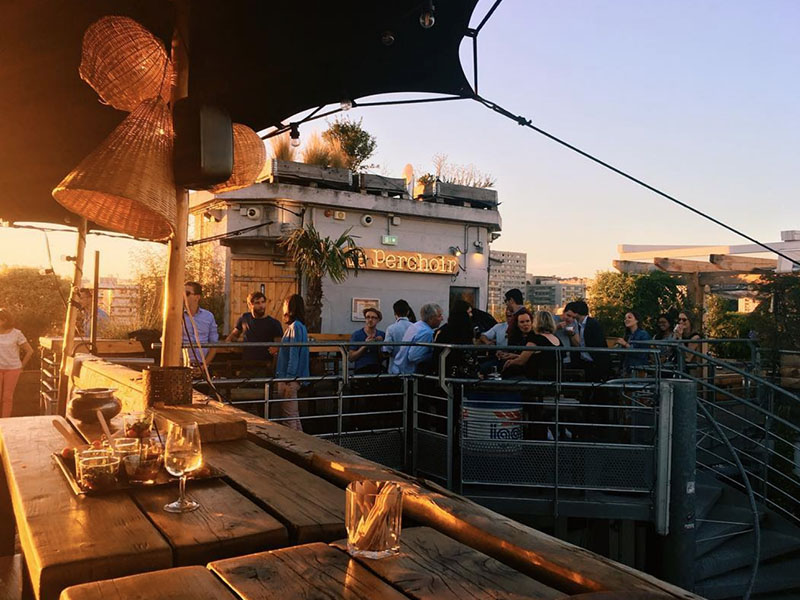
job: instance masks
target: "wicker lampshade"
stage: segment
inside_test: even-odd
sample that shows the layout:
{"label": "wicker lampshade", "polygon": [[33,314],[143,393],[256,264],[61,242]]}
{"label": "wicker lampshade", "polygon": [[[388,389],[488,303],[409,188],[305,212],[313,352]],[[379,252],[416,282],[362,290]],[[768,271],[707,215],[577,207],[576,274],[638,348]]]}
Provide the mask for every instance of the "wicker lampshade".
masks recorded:
{"label": "wicker lampshade", "polygon": [[79,74],[99,95],[102,101],[120,110],[132,111],[147,99],[159,96],[168,99],[173,78],[171,63],[161,42],[137,22],[127,17],[109,16],[100,19],[89,27],[84,34]]}
{"label": "wicker lampshade", "polygon": [[172,168],[173,134],[171,113],[163,99],[154,98],[144,102],[135,110],[52,191],[53,197],[67,209],[110,229],[146,239],[159,240],[169,237],[176,220],[176,194]]}
{"label": "wicker lampshade", "polygon": [[259,136],[250,128],[241,124],[233,123],[233,169],[231,177],[226,181],[211,188],[211,192],[218,193],[225,192],[243,188],[253,184],[263,169],[266,161],[266,148]]}

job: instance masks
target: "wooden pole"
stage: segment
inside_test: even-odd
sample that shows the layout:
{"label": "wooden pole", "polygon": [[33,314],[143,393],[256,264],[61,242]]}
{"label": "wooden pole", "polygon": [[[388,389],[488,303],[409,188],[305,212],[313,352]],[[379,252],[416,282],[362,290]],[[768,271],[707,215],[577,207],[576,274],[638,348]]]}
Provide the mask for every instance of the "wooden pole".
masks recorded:
{"label": "wooden pole", "polygon": [[[161,366],[179,366],[181,361],[182,330],[186,252],[188,237],[188,216],[189,210],[188,191],[180,187],[176,187],[176,226],[174,234],[168,243],[168,265],[165,284]],[[173,107],[175,101],[188,95],[188,71],[189,67],[187,47],[189,32],[189,3],[185,0],[179,0],[175,2],[176,14],[176,24],[172,42],[172,59],[176,77],[176,83],[172,93]]]}
{"label": "wooden pole", "polygon": [[65,320],[59,371],[59,381],[57,411],[57,415],[65,415],[68,397],[69,383],[70,374],[67,370],[67,361],[73,354],[74,346],[75,328],[78,311],[78,296],[83,275],[84,258],[88,225],[86,219],[81,217],[78,227],[78,235],[73,277]]}
{"label": "wooden pole", "polygon": [[99,288],[99,268],[100,252],[95,250],[94,259],[94,272],[93,281],[92,304],[91,324],[90,333],[90,345],[91,351],[94,355],[96,352],[98,329]]}

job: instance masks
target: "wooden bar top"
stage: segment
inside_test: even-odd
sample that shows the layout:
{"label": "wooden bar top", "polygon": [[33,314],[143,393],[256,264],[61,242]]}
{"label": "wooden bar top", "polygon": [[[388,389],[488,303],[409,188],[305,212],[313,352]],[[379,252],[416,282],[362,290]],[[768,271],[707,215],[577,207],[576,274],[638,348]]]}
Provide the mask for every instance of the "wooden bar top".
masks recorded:
{"label": "wooden bar top", "polygon": [[[551,600],[564,597],[564,592],[549,587],[515,570],[432,529],[426,527],[404,528],[400,536],[401,551],[397,556],[376,560],[356,558],[362,565],[412,598],[419,600],[510,600],[533,599]],[[332,545],[346,552],[346,539]]]}
{"label": "wooden bar top", "polygon": [[206,568],[197,566],[182,567],[78,585],[65,589],[60,596],[60,600],[225,600],[234,600],[234,594]]}
{"label": "wooden bar top", "polygon": [[342,551],[321,543],[306,545],[209,563],[209,568],[215,573],[244,600],[302,599],[344,598],[351,600],[407,600],[407,597],[383,581]]}
{"label": "wooden bar top", "polygon": [[206,445],[203,450],[206,460],[212,465],[223,471],[233,483],[278,517],[288,527],[292,543],[304,543],[312,541],[329,542],[342,537],[345,533],[344,522],[345,491],[313,474],[248,441],[242,440]]}
{"label": "wooden bar top", "polygon": [[[40,600],[56,599],[63,588],[73,584],[165,568],[172,566],[172,553],[168,544],[127,494],[120,492],[98,497],[80,497],[74,495],[50,454],[59,451],[65,446],[82,443],[77,435],[70,433],[67,421],[59,417],[24,417],[0,420],[0,451],[15,514],[21,545],[26,559],[34,594]],[[57,431],[55,423],[66,433],[66,437]]]}

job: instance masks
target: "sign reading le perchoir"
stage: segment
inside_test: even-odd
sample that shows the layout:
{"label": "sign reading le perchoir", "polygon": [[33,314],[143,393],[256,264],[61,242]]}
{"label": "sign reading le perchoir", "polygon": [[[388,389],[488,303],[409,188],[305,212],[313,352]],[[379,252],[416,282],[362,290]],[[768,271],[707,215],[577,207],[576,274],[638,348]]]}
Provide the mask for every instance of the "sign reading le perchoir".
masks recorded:
{"label": "sign reading le perchoir", "polygon": [[458,271],[458,259],[454,256],[394,250],[390,251],[374,248],[363,248],[367,262],[359,268],[370,270],[380,270],[421,273],[451,275]]}

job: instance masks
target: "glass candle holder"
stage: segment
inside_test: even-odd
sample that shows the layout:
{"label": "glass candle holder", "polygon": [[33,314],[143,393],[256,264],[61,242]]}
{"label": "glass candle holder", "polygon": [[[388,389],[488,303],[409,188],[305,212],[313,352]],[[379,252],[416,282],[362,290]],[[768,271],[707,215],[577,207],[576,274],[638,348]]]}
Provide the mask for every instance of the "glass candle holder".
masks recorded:
{"label": "glass candle holder", "polygon": [[123,438],[117,438],[112,441],[114,455],[120,458],[120,460],[124,460],[124,457],[133,454],[139,453],[141,442],[139,438],[133,437],[125,437]]}
{"label": "glass candle holder", "polygon": [[143,443],[138,453],[129,455],[123,458],[123,467],[130,483],[143,484],[147,485],[154,484],[163,464],[163,449],[159,444]]}
{"label": "glass candle holder", "polygon": [[364,482],[351,482],[346,488],[346,502],[345,521],[348,537],[347,548],[350,555],[374,559],[379,559],[397,554],[400,548],[399,544],[402,514],[402,491],[396,482]]}

